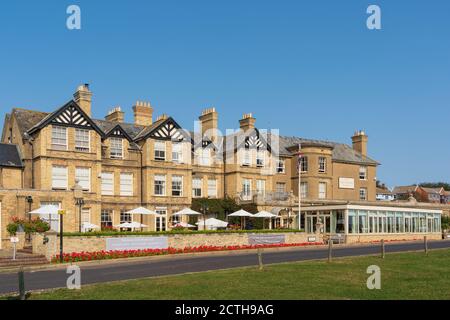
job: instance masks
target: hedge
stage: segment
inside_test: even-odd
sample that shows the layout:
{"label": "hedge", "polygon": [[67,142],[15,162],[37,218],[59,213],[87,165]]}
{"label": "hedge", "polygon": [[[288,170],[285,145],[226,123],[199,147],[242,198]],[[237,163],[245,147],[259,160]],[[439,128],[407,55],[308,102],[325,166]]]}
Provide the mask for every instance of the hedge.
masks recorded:
{"label": "hedge", "polygon": [[240,234],[263,233],[288,233],[303,232],[303,230],[285,229],[261,230],[255,229],[257,230],[211,230],[189,231],[184,230],[170,231],[164,231],[158,232],[154,231],[150,232],[128,232],[108,231],[98,232],[100,231],[82,233],[78,232],[64,233],[64,237],[78,237],[80,236],[87,237],[118,236],[125,236],[140,235],[144,236],[149,235],[154,235],[158,236],[165,235],[178,235],[176,234],[185,235],[208,234]]}

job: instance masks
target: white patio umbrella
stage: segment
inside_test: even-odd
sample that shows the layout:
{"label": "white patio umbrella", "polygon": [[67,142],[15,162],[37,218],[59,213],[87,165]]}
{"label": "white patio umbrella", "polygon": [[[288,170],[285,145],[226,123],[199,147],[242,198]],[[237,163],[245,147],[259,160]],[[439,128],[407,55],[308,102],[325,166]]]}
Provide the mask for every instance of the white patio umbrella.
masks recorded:
{"label": "white patio umbrella", "polygon": [[44,205],[37,209],[30,212],[29,212],[30,214],[45,215],[58,215],[59,208],[57,207],[59,206],[51,205]]}
{"label": "white patio umbrella", "polygon": [[[277,217],[277,215],[271,213],[266,211],[261,211],[254,215],[253,216],[253,217],[258,218],[263,218],[265,220],[266,218],[270,218],[271,219]],[[270,223],[270,230],[272,227],[272,223]]]}
{"label": "white patio umbrella", "polygon": [[133,215],[137,214],[141,215],[141,219],[140,220],[143,227],[144,225],[142,224],[143,220],[143,215],[156,215],[156,212],[153,211],[143,207],[140,207],[136,208],[126,212],[125,213]]}
{"label": "white patio umbrella", "polygon": [[254,217],[254,215],[242,209],[228,215],[228,217],[241,217],[241,230],[244,226],[245,222],[245,218],[248,217]]}
{"label": "white patio umbrella", "polygon": [[204,221],[202,220],[197,222],[196,225],[203,225],[214,228],[226,228],[228,225],[228,223],[224,221],[213,218],[209,218]]}
{"label": "white patio umbrella", "polygon": [[[49,223],[52,230],[57,230],[57,225],[53,225],[52,222],[52,215],[53,217],[57,216],[59,220],[59,213],[58,215],[59,208],[58,206],[52,205],[44,205],[39,208],[28,213],[30,214],[34,214],[38,215]],[[53,220],[57,221],[54,217]]]}
{"label": "white patio umbrella", "polygon": [[187,207],[183,209],[182,210],[177,212],[172,215],[175,216],[181,216],[185,215],[190,216],[199,216],[203,214],[201,213],[200,213]]}
{"label": "white patio umbrella", "polygon": [[198,215],[202,215],[202,214],[196,211],[189,208],[186,208],[182,209],[182,210],[175,213],[172,215],[186,215],[190,216],[191,215],[193,216]]}
{"label": "white patio umbrella", "polygon": [[147,227],[147,226],[138,222],[134,222],[134,221],[132,222],[126,222],[118,225],[115,227],[122,228],[129,228],[133,229]]}
{"label": "white patio umbrella", "polygon": [[193,228],[196,226],[187,223],[185,222],[179,222],[181,223],[177,223],[176,226],[180,226],[186,228]]}
{"label": "white patio umbrella", "polygon": [[86,222],[83,222],[82,225],[82,230],[87,230],[100,229],[100,227],[94,224]]}

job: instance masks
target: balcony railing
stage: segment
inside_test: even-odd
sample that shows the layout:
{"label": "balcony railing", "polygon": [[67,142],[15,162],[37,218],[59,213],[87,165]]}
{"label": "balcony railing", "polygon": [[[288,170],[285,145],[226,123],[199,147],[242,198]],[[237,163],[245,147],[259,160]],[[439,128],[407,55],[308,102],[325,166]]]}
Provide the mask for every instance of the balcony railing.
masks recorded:
{"label": "balcony railing", "polygon": [[240,201],[247,202],[263,203],[274,202],[280,202],[289,201],[290,197],[292,196],[291,193],[287,192],[273,192],[267,191],[263,192],[259,191],[244,191],[239,193],[238,194],[238,198]]}

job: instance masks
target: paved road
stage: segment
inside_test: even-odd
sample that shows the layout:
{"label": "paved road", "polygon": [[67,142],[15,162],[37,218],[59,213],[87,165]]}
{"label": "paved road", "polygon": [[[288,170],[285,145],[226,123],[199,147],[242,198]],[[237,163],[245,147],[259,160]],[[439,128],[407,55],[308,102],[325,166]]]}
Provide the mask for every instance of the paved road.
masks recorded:
{"label": "paved road", "polygon": [[[257,259],[256,250],[253,254],[246,252],[232,254],[177,257],[154,260],[124,262],[105,265],[82,266],[82,284],[88,284],[166,275],[180,274],[188,272],[195,272],[257,265]],[[319,248],[298,248],[282,251],[264,252],[263,259],[265,264],[300,261],[319,259],[324,259],[328,257],[328,250],[324,247]],[[25,275],[26,291],[66,287],[67,276],[65,269],[46,270],[27,272]],[[362,245],[360,246],[334,247],[333,257],[345,257],[376,254],[380,253],[380,245]],[[17,273],[5,273],[0,275],[0,294],[12,293],[18,291]],[[386,244],[386,253],[423,250],[423,243],[419,242],[408,243],[396,243]],[[450,239],[440,241],[430,241],[428,245],[430,249],[450,248]]]}

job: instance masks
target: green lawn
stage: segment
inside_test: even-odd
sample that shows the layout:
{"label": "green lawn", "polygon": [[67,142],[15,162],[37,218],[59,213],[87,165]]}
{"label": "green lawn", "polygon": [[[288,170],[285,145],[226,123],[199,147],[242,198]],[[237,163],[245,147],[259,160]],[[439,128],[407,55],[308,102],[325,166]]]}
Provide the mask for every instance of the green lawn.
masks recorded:
{"label": "green lawn", "polygon": [[[87,286],[78,291],[62,289],[40,294],[33,294],[31,299],[195,299],[356,299],[450,299],[450,250],[438,250],[430,252],[428,256],[423,253],[388,254],[384,260],[378,257],[364,257],[337,259],[330,263],[319,261],[280,264],[268,266],[262,271],[255,267],[146,279],[119,282]],[[378,265],[381,269],[381,290],[369,290],[366,286],[367,277],[366,270],[369,265]]]}

